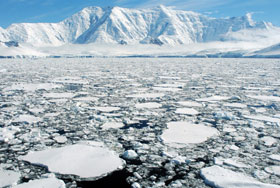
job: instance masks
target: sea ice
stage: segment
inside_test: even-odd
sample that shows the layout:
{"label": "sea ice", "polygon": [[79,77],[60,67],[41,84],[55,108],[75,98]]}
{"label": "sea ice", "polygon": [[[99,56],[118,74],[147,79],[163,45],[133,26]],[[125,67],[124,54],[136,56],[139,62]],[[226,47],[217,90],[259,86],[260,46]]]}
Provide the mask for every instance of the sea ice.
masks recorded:
{"label": "sea ice", "polygon": [[51,90],[56,88],[60,88],[63,86],[61,85],[60,85],[49,83],[31,84],[33,83],[17,83],[19,84],[14,84],[11,86],[4,89],[4,91],[21,90],[23,90],[27,92],[35,92],[37,90]]}
{"label": "sea ice", "polygon": [[260,115],[244,115],[243,117],[250,119],[256,120],[269,122],[278,123],[280,124],[280,119],[278,118],[273,118],[268,116]]}
{"label": "sea ice", "polygon": [[280,155],[273,154],[269,156],[270,159],[276,161],[280,162]]}
{"label": "sea ice", "polygon": [[163,139],[164,143],[176,146],[181,147],[180,145],[185,144],[193,144],[200,143],[205,141],[209,138],[213,136],[215,136],[219,134],[218,130],[214,128],[198,124],[194,124],[187,122],[171,122],[167,124],[167,128],[163,133],[161,137]]}
{"label": "sea ice", "polygon": [[138,156],[138,154],[133,150],[128,150],[123,153],[123,157],[124,159],[133,160],[137,158]]}
{"label": "sea ice", "polygon": [[120,110],[120,108],[118,107],[111,107],[107,106],[109,107],[95,107],[91,108],[102,112],[107,112],[107,113]]}
{"label": "sea ice", "polygon": [[8,170],[4,170],[0,168],[0,187],[6,187],[14,185],[19,181],[21,176],[20,173]]}
{"label": "sea ice", "polygon": [[13,122],[25,122],[30,124],[35,123],[42,121],[42,119],[38,117],[36,117],[32,115],[20,115],[20,116],[14,119]]}
{"label": "sea ice", "polygon": [[165,96],[165,94],[161,93],[143,93],[141,94],[135,94],[125,96],[128,98],[159,98]]}
{"label": "sea ice", "polygon": [[266,184],[258,181],[253,178],[241,173],[236,172],[217,166],[213,166],[211,167],[207,167],[202,169],[200,174],[205,181],[205,183],[209,185],[214,187],[225,188],[251,188],[255,187],[268,188],[280,188],[280,185]]}
{"label": "sea ice", "polygon": [[175,113],[179,114],[192,115],[196,115],[200,113],[196,110],[192,108],[177,108],[175,112]]}
{"label": "sea ice", "polygon": [[102,129],[106,130],[111,128],[116,129],[117,128],[121,128],[125,125],[123,123],[119,122],[107,122],[102,125]]}
{"label": "sea ice", "polygon": [[57,99],[64,98],[71,98],[75,96],[75,94],[73,93],[44,93],[43,96],[47,98]]}
{"label": "sea ice", "polygon": [[268,96],[260,95],[256,96],[250,95],[246,95],[249,97],[255,99],[267,101],[273,101],[280,102],[280,97],[276,96]]}
{"label": "sea ice", "polygon": [[267,172],[271,174],[274,174],[280,176],[280,166],[268,166],[270,167],[266,167],[265,170]]}
{"label": "sea ice", "polygon": [[193,101],[181,101],[177,103],[181,105],[183,106],[190,107],[202,107],[204,106],[200,103]]}
{"label": "sea ice", "polygon": [[134,106],[139,109],[143,108],[150,109],[154,109],[162,107],[162,105],[158,103],[152,102],[148,102],[150,103],[139,103]]}
{"label": "sea ice", "polygon": [[53,177],[51,177],[49,178],[40,179],[36,180],[32,180],[26,183],[20,184],[13,187],[15,188],[64,188],[66,187],[64,182],[63,181]]}
{"label": "sea ice", "polygon": [[246,108],[247,106],[247,105],[240,103],[224,103],[223,105],[228,107],[237,108]]}
{"label": "sea ice", "polygon": [[277,140],[275,138],[268,136],[264,136],[266,137],[262,137],[261,139],[264,143],[266,146],[272,146],[273,144],[277,143]]}
{"label": "sea ice", "polygon": [[230,97],[222,96],[214,96],[205,98],[196,99],[196,101],[201,102],[213,102],[222,101],[230,99]]}
{"label": "sea ice", "polygon": [[31,163],[48,167],[48,170],[55,173],[70,175],[76,175],[84,179],[96,179],[107,174],[124,167],[124,161],[119,158],[117,154],[104,147],[96,146],[96,144],[84,143],[79,143],[74,145],[70,145],[58,148],[52,148],[42,151],[30,152],[26,155],[18,158],[21,160],[27,161]]}

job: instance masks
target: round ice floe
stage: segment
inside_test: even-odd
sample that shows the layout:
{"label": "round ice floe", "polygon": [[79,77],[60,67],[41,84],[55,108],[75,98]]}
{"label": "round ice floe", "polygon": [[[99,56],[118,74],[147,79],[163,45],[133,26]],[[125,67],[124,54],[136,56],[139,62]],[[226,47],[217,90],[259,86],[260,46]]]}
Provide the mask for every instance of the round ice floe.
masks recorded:
{"label": "round ice floe", "polygon": [[56,173],[70,175],[76,175],[84,179],[96,179],[109,173],[124,167],[124,160],[120,159],[118,155],[108,149],[104,147],[93,145],[82,143],[78,143],[80,144],[71,145],[59,148],[53,148],[41,151],[31,152],[24,156],[20,157],[21,160],[27,161],[34,164],[40,164],[44,166],[48,167],[49,171]]}
{"label": "round ice floe", "polygon": [[107,122],[102,125],[102,129],[106,129],[105,130],[112,128],[114,129],[118,128],[121,128],[125,125],[123,123],[119,122]]}
{"label": "round ice floe", "polygon": [[8,170],[2,170],[0,167],[0,187],[6,187],[16,184],[19,180],[21,175],[20,174],[20,173]]}
{"label": "round ice floe", "polygon": [[53,177],[52,178],[48,178],[36,180],[32,180],[27,183],[20,184],[16,186],[13,187],[16,188],[64,188],[66,187],[64,182],[63,181]]}
{"label": "round ice floe", "polygon": [[192,115],[196,115],[200,113],[196,110],[192,108],[179,108],[177,109],[176,109],[175,113],[179,114]]}
{"label": "round ice floe", "polygon": [[173,145],[180,144],[191,144],[200,143],[205,141],[209,138],[213,136],[215,136],[219,134],[218,130],[214,128],[198,124],[194,124],[187,122],[171,122],[167,124],[167,128],[163,133],[161,137],[163,139],[164,143]]}
{"label": "round ice floe", "polygon": [[218,166],[213,166],[211,167],[203,168],[200,173],[206,184],[209,185],[213,187],[228,188],[248,188],[252,187],[273,188],[280,188],[280,186],[278,185],[269,184],[265,184],[256,180],[253,178],[246,175],[245,174],[232,171]]}
{"label": "round ice floe", "polygon": [[134,106],[137,108],[142,108],[151,109],[160,108],[162,105],[158,103],[152,102],[148,102],[150,103],[139,103]]}

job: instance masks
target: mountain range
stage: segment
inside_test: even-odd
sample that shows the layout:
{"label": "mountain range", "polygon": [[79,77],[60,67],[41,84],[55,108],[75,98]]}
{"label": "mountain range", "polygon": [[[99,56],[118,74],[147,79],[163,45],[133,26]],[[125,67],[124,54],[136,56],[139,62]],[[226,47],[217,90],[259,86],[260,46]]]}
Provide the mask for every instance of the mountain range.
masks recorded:
{"label": "mountain range", "polygon": [[104,8],[96,7],[88,7],[60,22],[56,23],[19,23],[10,25],[7,29],[0,28],[0,45],[15,43],[21,45],[27,45],[32,48],[53,47],[76,44],[80,46],[85,44],[106,45],[116,44],[121,45],[136,45],[149,44],[161,46],[162,45],[175,46],[216,42],[247,43],[256,43],[256,50],[260,50],[276,44],[280,42],[280,28],[268,22],[256,22],[252,19],[252,15],[249,13],[242,17],[220,18],[214,18],[190,11],[175,10],[172,8],[163,6],[159,6],[151,9],[132,9],[117,7],[108,7]]}

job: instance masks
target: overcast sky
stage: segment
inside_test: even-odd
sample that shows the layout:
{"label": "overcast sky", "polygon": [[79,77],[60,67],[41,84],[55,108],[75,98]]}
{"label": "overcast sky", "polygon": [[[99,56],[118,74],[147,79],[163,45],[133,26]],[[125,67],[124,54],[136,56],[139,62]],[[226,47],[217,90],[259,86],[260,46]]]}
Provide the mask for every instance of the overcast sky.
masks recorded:
{"label": "overcast sky", "polygon": [[12,23],[31,22],[58,22],[70,16],[85,7],[90,6],[99,6],[103,7],[110,6],[117,6],[131,8],[150,8],[162,4],[168,6],[172,6],[177,9],[188,10],[194,11],[213,17],[225,17],[242,16],[249,12],[254,13],[253,18],[258,21],[262,20],[271,22],[275,25],[280,26],[280,0],[0,0],[0,26],[6,28]]}

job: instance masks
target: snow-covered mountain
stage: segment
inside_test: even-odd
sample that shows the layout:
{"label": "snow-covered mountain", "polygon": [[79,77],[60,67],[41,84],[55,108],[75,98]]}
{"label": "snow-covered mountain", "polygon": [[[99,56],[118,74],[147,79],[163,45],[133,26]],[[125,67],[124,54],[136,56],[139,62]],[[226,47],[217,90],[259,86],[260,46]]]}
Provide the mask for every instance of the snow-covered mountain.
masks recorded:
{"label": "snow-covered mountain", "polygon": [[172,44],[170,45],[218,41],[247,41],[266,40],[275,34],[280,33],[280,28],[274,26],[270,23],[264,22],[254,22],[249,14],[242,17],[224,18],[211,18],[195,12],[176,10],[168,7],[160,6],[152,9],[131,9],[116,7],[109,7],[105,8],[95,7],[88,7],[68,18],[58,23],[27,23],[13,24],[6,29],[0,28],[0,41],[12,41],[29,44],[35,46],[60,46],[68,43],[77,44],[99,43],[106,44],[146,44],[150,43],[161,44]]}

